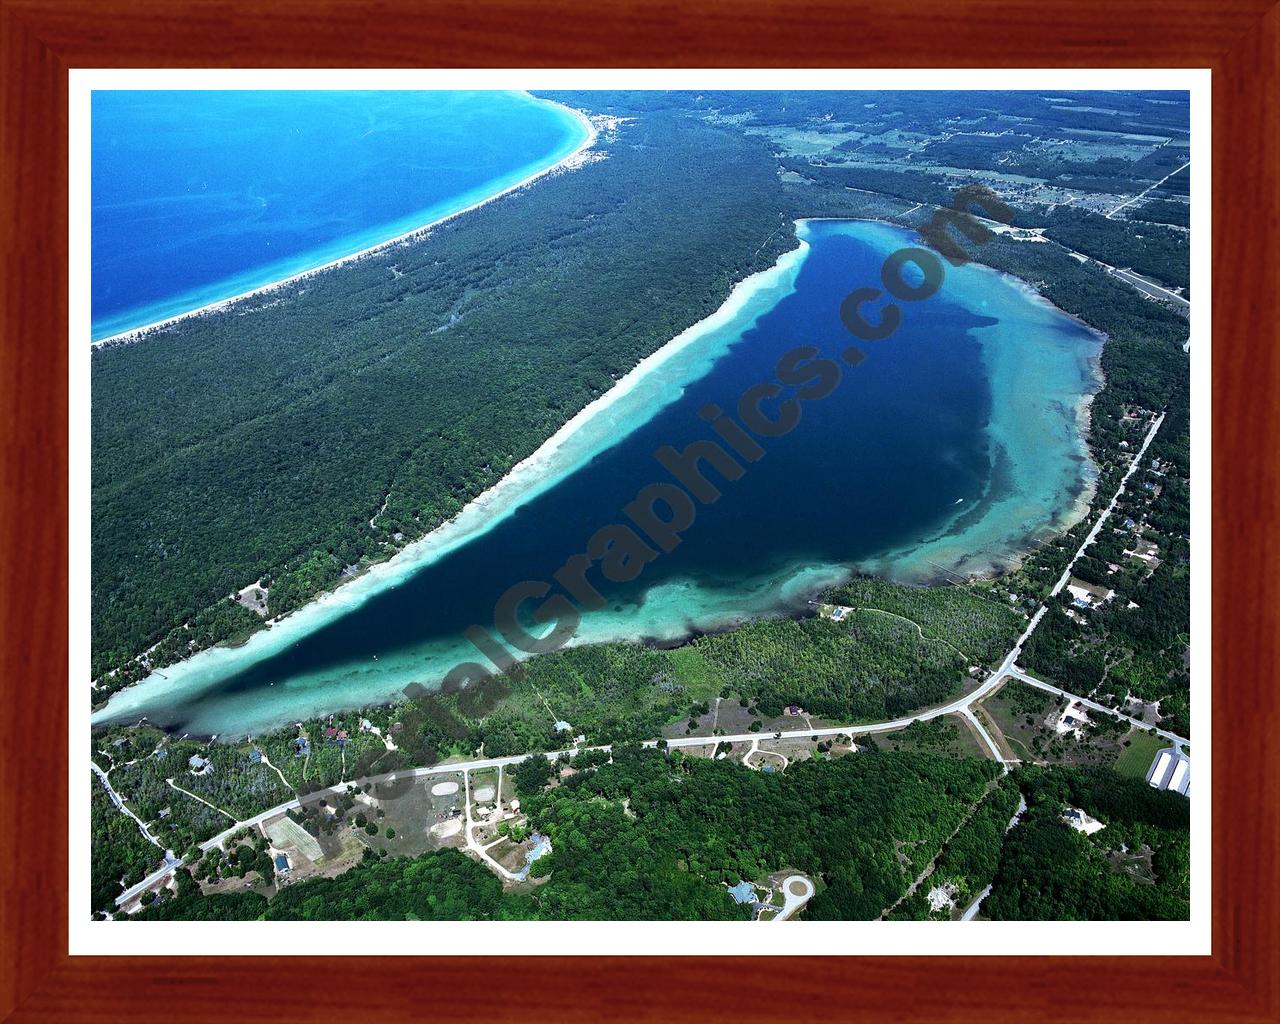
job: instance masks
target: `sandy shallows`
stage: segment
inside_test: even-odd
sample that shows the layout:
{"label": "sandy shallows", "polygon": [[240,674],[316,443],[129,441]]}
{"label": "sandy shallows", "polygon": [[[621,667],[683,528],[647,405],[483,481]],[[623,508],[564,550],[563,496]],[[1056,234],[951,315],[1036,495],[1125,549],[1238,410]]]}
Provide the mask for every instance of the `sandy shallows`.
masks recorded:
{"label": "sandy shallows", "polygon": [[495,790],[493,786],[486,786],[477,789],[474,793],[474,798],[476,802],[486,802],[493,799],[495,795]]}
{"label": "sandy shallows", "polygon": [[454,782],[442,782],[434,785],[431,790],[432,796],[442,796],[451,795],[457,793],[459,789],[458,783]]}

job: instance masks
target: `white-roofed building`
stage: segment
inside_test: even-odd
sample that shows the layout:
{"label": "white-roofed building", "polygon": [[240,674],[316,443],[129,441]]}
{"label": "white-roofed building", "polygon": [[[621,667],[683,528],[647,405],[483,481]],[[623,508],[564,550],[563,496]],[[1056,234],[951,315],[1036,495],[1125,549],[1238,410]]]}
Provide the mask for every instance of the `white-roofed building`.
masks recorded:
{"label": "white-roofed building", "polygon": [[1149,784],[1155,788],[1163,788],[1173,758],[1171,748],[1159,752],[1147,780]]}
{"label": "white-roofed building", "polygon": [[1077,831],[1087,835],[1091,835],[1105,828],[1105,824],[1078,808],[1066,807],[1062,816],[1064,822]]}
{"label": "white-roofed building", "polygon": [[1174,791],[1190,798],[1190,762],[1188,757],[1175,747],[1170,747],[1158,752],[1147,777],[1148,784],[1154,788]]}

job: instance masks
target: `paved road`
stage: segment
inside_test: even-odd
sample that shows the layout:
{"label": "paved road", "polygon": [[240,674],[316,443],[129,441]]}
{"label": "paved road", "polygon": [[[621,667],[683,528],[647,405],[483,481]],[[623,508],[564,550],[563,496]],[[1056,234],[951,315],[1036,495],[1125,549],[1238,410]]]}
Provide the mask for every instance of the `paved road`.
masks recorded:
{"label": "paved road", "polygon": [[1112,275],[1117,277],[1141,291],[1156,298],[1163,298],[1173,301],[1183,310],[1189,309],[1191,304],[1188,299],[1127,269],[1116,268],[1102,263]]}
{"label": "paved road", "polygon": [[982,903],[992,890],[992,885],[989,884],[982,890],[961,916],[960,921],[972,921],[976,916]]}
{"label": "paved road", "polygon": [[1149,724],[1108,707],[1089,698],[1080,696],[1029,675],[1016,667],[1008,675],[1028,685],[1066,697],[1094,710],[1113,715],[1145,730],[1153,729],[1156,734],[1177,745],[1189,745],[1189,739],[1168,731],[1155,728]]}
{"label": "paved road", "polygon": [[144,822],[129,808],[111,785],[107,773],[91,760],[91,768],[96,773],[114,805],[136,823],[142,835],[149,841],[163,851],[165,863],[116,899],[117,908],[169,876],[182,862],[155,837]]}
{"label": "paved road", "polygon": [[994,759],[1001,765],[1002,773],[1007,774],[1009,770],[1008,765],[993,738],[973,711],[971,705],[962,709],[961,713],[971,725],[990,751]]}
{"label": "paved road", "polygon": [[[777,733],[751,732],[730,735],[678,737],[664,740],[668,748],[710,746],[720,743],[755,743],[769,739],[797,739],[843,735],[860,736],[902,730],[917,721],[926,721],[955,713],[964,714],[975,726],[1004,770],[1009,770],[993,740],[970,709],[973,704],[980,701],[1011,678],[1068,697],[1096,710],[1116,715],[1144,728],[1152,727],[1097,703],[1029,676],[1015,665],[1025,644],[1049,610],[1044,603],[1035,612],[1024,631],[997,670],[969,694],[933,708],[886,722],[788,730]],[[533,755],[521,754],[495,758],[484,758],[390,772],[358,780],[375,786],[389,781],[455,773],[516,764]],[[1050,593],[1056,597],[1070,577],[1074,564],[1095,540],[1163,422],[1164,412],[1156,419],[1110,501]],[[296,798],[234,824],[198,846],[202,852],[218,846],[235,833],[302,806],[303,798]],[[183,861],[174,859],[116,899],[116,906],[123,905],[176,870]],[[550,761],[588,751],[612,751],[612,744],[540,753]],[[344,790],[350,782],[345,782],[306,795],[309,803]],[[1177,744],[1188,744],[1188,739],[1157,728],[1157,734]],[[118,806],[133,816],[106,784]],[[642,745],[653,748],[662,741],[653,738]],[[93,768],[105,782],[105,773],[94,763]]]}
{"label": "paved road", "polygon": [[98,777],[100,781],[112,802],[119,811],[132,819],[137,825],[142,835],[150,842],[159,848],[164,849],[163,845],[150,831],[147,825],[126,805],[124,801],[111,785],[107,773],[91,759],[91,768]]}
{"label": "paved road", "polygon": [[[816,890],[811,881],[804,876],[799,874],[786,877],[781,885],[784,897],[784,905],[772,921],[779,921],[785,920],[790,917],[812,898]],[[797,894],[792,892],[792,884],[804,889],[803,893]]]}
{"label": "paved road", "polygon": [[1127,482],[1140,465],[1143,458],[1165,418],[1165,413],[1161,412],[1153,422],[1138,452],[1133,459],[1128,470],[1122,478],[1117,490],[1051,591],[1050,597],[1057,596],[1066,584],[1071,575],[1075,563],[1095,540],[1124,492]]}
{"label": "paved road", "polygon": [[1115,207],[1105,215],[1107,219],[1113,218],[1115,214],[1124,208],[1142,199],[1149,193],[1162,185],[1168,180],[1190,166],[1191,161],[1189,159],[1187,162],[1157,182],[1153,184],[1139,194],[1120,204]]}

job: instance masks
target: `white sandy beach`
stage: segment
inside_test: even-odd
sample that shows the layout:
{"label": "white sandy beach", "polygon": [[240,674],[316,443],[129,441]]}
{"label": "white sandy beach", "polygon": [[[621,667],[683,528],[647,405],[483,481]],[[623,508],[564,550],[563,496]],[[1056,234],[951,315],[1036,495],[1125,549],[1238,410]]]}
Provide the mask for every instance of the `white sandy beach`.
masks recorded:
{"label": "white sandy beach", "polygon": [[[388,558],[281,618],[269,621],[270,628],[254,633],[245,644],[235,647],[217,646],[205,649],[118,693],[95,719],[137,699],[140,693],[168,689],[187,673],[224,668],[233,660],[247,664],[285,649],[290,643],[342,615],[492,528],[523,504],[552,487],[626,433],[616,429],[624,404],[632,416],[651,416],[666,402],[661,396],[639,390],[661,376],[658,372],[699,342],[738,320],[753,320],[760,310],[753,310],[751,300],[779,288],[789,290],[810,246],[800,239],[796,247],[781,255],[774,265],[740,280],[720,307],[641,360],[611,388],[584,407],[531,454],[449,520]],[[682,383],[667,398],[674,401],[682,389]]]}
{"label": "white sandy beach", "polygon": [[[682,394],[689,381],[699,379],[754,320],[792,290],[810,247],[800,221],[796,246],[769,268],[738,282],[720,308],[646,357],[453,518],[398,552],[252,636],[242,647],[210,647],[115,694],[93,721],[121,720],[147,713],[186,693],[211,695],[187,727],[222,732],[226,719],[214,694],[219,681],[270,658],[404,582],[458,548],[479,537],[626,436]],[[787,606],[800,605],[807,596],[848,576],[848,565],[789,565],[746,591],[720,594],[689,579],[673,579],[647,591],[643,599],[644,637],[659,642],[728,627],[752,617],[779,613],[779,593]],[[459,660],[455,644],[431,641],[397,656],[351,667],[341,695],[304,674],[288,683],[303,692],[277,694],[287,713],[268,700],[254,706],[258,719],[236,721],[249,731],[334,707],[336,701],[355,706],[394,699],[407,681],[440,677]],[[952,565],[952,571],[984,575],[1007,568],[1015,554],[1010,550],[1004,532],[979,538],[983,557],[975,557],[968,532],[963,541],[941,535],[911,546],[914,561],[928,566],[927,556]],[[636,638],[636,608],[594,616],[581,627],[569,646]],[[1062,511],[1069,523],[1081,514],[1088,490]],[[1086,418],[1091,393],[1072,403],[1075,420]],[[1017,391],[1015,405],[1036,409],[1034,394]],[[997,274],[991,281],[1001,290],[1018,282]],[[1021,372],[997,359],[991,371]],[[993,269],[977,265],[965,273],[993,275]],[[888,569],[883,565],[862,567],[873,572]],[[1037,294],[1041,308],[1051,305]]]}
{"label": "white sandy beach", "polygon": [[187,319],[223,310],[241,301],[270,292],[326,271],[358,260],[388,248],[422,236],[438,226],[528,186],[540,178],[554,172],[579,166],[582,156],[595,145],[598,135],[596,127],[583,111],[549,100],[538,100],[563,109],[577,120],[587,133],[583,142],[574,150],[556,162],[493,194],[472,204],[373,245],[306,270],[184,312],[92,342],[92,348],[134,343],[152,332]]}

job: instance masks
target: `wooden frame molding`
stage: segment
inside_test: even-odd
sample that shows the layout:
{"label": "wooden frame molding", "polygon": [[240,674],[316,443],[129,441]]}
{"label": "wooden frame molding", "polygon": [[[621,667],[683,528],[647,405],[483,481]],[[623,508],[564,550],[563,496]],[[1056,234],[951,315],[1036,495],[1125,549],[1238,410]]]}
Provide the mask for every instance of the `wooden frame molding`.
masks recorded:
{"label": "wooden frame molding", "polygon": [[[188,1013],[240,1021],[422,1018],[573,1021],[843,1019],[1015,1022],[1049,1020],[1280,1021],[1277,726],[1280,415],[1279,309],[1280,155],[1276,143],[1280,99],[1280,7],[1267,0],[920,0],[891,3],[830,0],[622,3],[612,0],[502,0],[481,4],[401,0],[276,0],[0,0],[3,107],[0,212],[4,264],[0,392],[0,573],[0,866],[0,1020],[149,1022]],[[1213,955],[1199,958],[794,958],[781,964],[713,958],[210,958],[71,958],[67,951],[67,104],[70,67],[278,67],[795,67],[1210,67],[1213,72],[1214,535],[1213,610],[1214,728]],[[1090,998],[1064,1007],[1058,993],[1085,978]],[[347,980],[318,993],[306,974]],[[774,982],[783,974],[798,999],[782,1000]]]}

